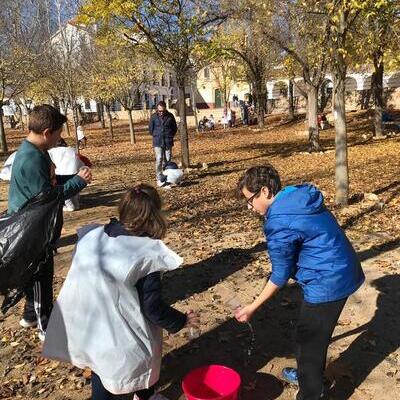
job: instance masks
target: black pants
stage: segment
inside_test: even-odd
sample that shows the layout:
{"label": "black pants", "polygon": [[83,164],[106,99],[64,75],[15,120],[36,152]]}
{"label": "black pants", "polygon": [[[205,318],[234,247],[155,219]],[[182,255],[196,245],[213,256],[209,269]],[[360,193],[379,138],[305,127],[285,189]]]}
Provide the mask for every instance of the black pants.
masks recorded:
{"label": "black pants", "polygon": [[140,400],[149,400],[154,393],[154,386],[140,391],[127,394],[117,395],[111,393],[105,389],[98,375],[92,372],[91,382],[92,386],[92,400],[133,400],[133,396],[136,394]]}
{"label": "black pants", "polygon": [[298,371],[299,391],[297,396],[297,400],[319,400],[323,390],[323,374],[325,369],[327,350],[334,329],[347,299],[347,298],[337,301],[317,304],[313,304],[303,301],[297,326],[296,338],[297,350],[296,354]]}
{"label": "black pants", "polygon": [[26,301],[23,314],[23,318],[28,321],[38,321],[38,326],[40,330],[45,331],[47,327],[48,319],[49,319],[53,304],[53,286],[54,264],[53,254],[51,253],[48,257],[46,262],[40,267],[40,272],[35,279],[33,285],[25,290],[25,295]]}

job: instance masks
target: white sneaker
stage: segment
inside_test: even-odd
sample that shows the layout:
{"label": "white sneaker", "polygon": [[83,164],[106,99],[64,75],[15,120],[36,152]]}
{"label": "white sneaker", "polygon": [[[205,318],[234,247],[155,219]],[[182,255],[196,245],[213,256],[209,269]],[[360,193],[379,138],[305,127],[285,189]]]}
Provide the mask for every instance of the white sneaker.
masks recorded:
{"label": "white sneaker", "polygon": [[37,325],[37,320],[33,321],[28,321],[23,318],[19,321],[20,326],[24,328],[29,328],[36,327]]}
{"label": "white sneaker", "polygon": [[66,199],[65,202],[65,204],[63,208],[63,211],[75,211],[76,208],[75,205],[71,199]]}
{"label": "white sneaker", "polygon": [[162,182],[158,180],[157,181],[157,186],[164,189],[171,189],[171,185],[170,183],[166,181]]}
{"label": "white sneaker", "polygon": [[45,341],[45,337],[46,333],[45,332],[40,330],[37,334],[39,339],[40,339],[41,342],[44,342]]}

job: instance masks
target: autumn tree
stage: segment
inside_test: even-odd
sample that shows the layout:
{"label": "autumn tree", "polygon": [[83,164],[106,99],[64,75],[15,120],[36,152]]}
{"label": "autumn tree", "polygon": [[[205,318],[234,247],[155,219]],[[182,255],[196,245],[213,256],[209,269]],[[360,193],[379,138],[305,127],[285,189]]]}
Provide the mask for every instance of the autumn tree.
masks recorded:
{"label": "autumn tree", "polygon": [[3,106],[5,99],[12,99],[18,102],[18,96],[22,94],[35,79],[35,72],[34,63],[41,55],[42,49],[42,36],[43,30],[39,23],[43,21],[44,15],[41,1],[4,0],[0,8],[0,148],[1,152],[8,152],[4,126],[3,115]]}
{"label": "autumn tree", "polygon": [[155,75],[161,75],[161,68],[152,60],[146,57],[134,46],[122,36],[115,36],[111,30],[106,33],[99,33],[96,39],[96,44],[90,49],[90,62],[87,64],[88,68],[87,73],[89,77],[90,84],[86,92],[86,96],[98,99],[101,103],[105,104],[109,122],[109,128],[110,136],[113,131],[112,124],[111,113],[109,109],[109,105],[116,100],[125,108],[128,113],[131,144],[136,142],[132,113],[137,104],[140,100],[141,94],[145,91],[147,86]]}
{"label": "autumn tree", "polygon": [[384,107],[384,102],[383,79],[385,66],[389,67],[399,65],[400,39],[400,1],[383,0],[378,2],[372,2],[368,7],[364,9],[360,25],[363,35],[357,40],[358,46],[357,50],[359,54],[360,62],[367,61],[364,59],[368,58],[373,67],[371,87],[373,94],[375,107],[374,118],[375,135],[378,137],[383,135],[382,115]]}
{"label": "autumn tree", "polygon": [[329,21],[310,10],[311,1],[278,0],[270,2],[263,1],[258,3],[259,13],[264,21],[271,20],[270,24],[263,23],[263,33],[265,38],[279,46],[289,60],[300,67],[305,86],[307,101],[307,111],[310,151],[320,151],[321,147],[319,141],[319,130],[317,121],[318,111],[318,97],[321,86],[324,82],[329,60],[329,54],[327,50],[330,37]]}
{"label": "autumn tree", "polygon": [[231,91],[235,83],[243,79],[243,76],[241,76],[242,69],[235,60],[229,57],[225,52],[218,57],[218,60],[212,63],[210,68],[213,75],[215,79],[216,83],[220,89],[223,97],[223,104],[228,104],[231,92]]}
{"label": "autumn tree", "polygon": [[129,0],[122,2],[118,0],[87,0],[81,12],[86,18],[88,23],[100,22],[106,24],[122,34],[133,43],[141,47],[143,51],[159,61],[174,72],[178,88],[178,103],[180,122],[180,130],[182,153],[182,163],[184,167],[189,167],[189,150],[185,100],[185,86],[191,71],[197,62],[196,55],[202,46],[207,45],[208,37],[214,26],[223,19],[220,12],[219,2],[208,0],[181,0],[163,1],[141,0]]}
{"label": "autumn tree", "polygon": [[242,69],[245,79],[249,84],[255,103],[255,110],[257,115],[258,125],[260,128],[264,127],[265,119],[267,92],[266,82],[273,76],[273,68],[277,65],[279,57],[276,47],[269,45],[265,40],[261,34],[261,28],[255,9],[257,1],[250,2],[246,0],[237,2],[228,6],[228,12],[230,15],[230,19],[214,33],[213,42],[213,47],[216,54],[215,58],[233,59],[239,69]]}

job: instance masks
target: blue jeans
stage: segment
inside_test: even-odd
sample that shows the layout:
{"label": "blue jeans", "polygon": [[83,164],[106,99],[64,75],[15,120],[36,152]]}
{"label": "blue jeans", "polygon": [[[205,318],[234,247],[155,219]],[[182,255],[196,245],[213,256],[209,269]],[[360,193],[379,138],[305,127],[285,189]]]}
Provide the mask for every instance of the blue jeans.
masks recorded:
{"label": "blue jeans", "polygon": [[166,163],[171,161],[172,153],[172,148],[171,148],[154,147],[154,150],[156,158],[156,179],[160,181],[163,181],[163,170]]}
{"label": "blue jeans", "polygon": [[149,400],[154,393],[154,386],[140,391],[134,392],[128,394],[124,394],[116,395],[111,393],[105,389],[98,375],[92,371],[91,383],[92,387],[92,400],[133,400],[134,395],[138,396],[140,400]]}

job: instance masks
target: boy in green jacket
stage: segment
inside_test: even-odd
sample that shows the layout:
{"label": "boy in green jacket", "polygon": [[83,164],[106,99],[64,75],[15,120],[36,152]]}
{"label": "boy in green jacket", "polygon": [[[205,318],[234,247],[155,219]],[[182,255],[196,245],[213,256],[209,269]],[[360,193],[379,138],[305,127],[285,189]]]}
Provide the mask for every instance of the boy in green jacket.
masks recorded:
{"label": "boy in green jacket", "polygon": [[[51,175],[52,163],[47,150],[55,146],[61,136],[63,125],[67,120],[59,111],[50,105],[44,104],[33,108],[29,116],[29,134],[19,147],[13,164],[8,197],[8,213],[12,214],[18,211],[30,200],[42,192],[49,190],[52,186]],[[54,268],[53,255],[47,258],[33,285],[25,291],[26,303],[20,325],[26,328],[38,326],[40,339],[44,341],[44,336],[53,301],[53,272]],[[91,171],[85,168],[59,188],[65,199],[73,196],[82,190],[91,180]]]}

